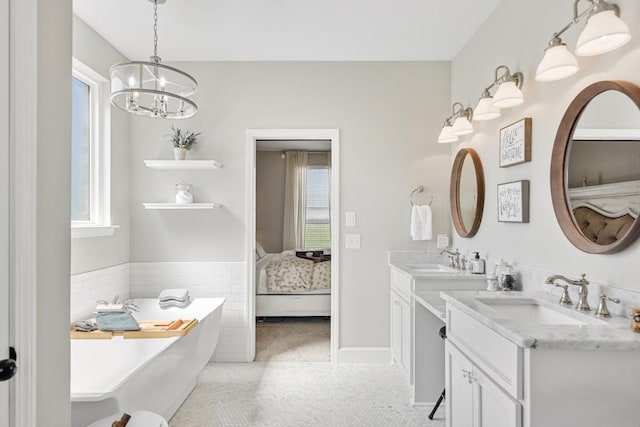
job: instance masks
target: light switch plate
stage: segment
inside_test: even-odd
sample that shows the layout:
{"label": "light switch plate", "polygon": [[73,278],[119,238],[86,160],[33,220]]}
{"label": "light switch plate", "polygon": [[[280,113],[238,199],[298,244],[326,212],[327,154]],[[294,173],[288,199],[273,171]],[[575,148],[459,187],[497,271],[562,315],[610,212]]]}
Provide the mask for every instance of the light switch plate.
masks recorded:
{"label": "light switch plate", "polygon": [[449,245],[449,239],[448,235],[444,234],[438,234],[437,237],[437,248],[447,248]]}
{"label": "light switch plate", "polygon": [[356,225],[356,212],[345,212],[345,226],[348,227],[355,227]]}
{"label": "light switch plate", "polygon": [[346,248],[351,249],[359,249],[360,247],[360,241],[361,237],[360,234],[346,234],[345,237],[345,244]]}

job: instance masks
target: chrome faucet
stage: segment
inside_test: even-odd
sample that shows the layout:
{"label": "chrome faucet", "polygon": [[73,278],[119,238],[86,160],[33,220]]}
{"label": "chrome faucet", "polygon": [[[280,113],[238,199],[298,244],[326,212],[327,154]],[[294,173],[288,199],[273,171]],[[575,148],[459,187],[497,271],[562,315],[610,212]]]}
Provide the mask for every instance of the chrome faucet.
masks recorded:
{"label": "chrome faucet", "polygon": [[454,252],[447,250],[443,250],[440,252],[440,256],[441,255],[445,253],[449,254],[449,267],[451,267],[457,269],[461,269],[460,254],[459,250],[457,248],[455,252]]}
{"label": "chrome faucet", "polygon": [[590,282],[585,278],[585,274],[581,274],[581,278],[577,280],[569,279],[561,275],[554,275],[550,276],[545,280],[545,284],[551,284],[557,287],[560,287],[564,289],[563,293],[561,297],[560,304],[565,305],[571,305],[572,303],[567,291],[567,285],[561,285],[554,282],[557,280],[562,280],[570,285],[578,286],[579,288],[578,292],[579,300],[575,307],[579,311],[591,311],[587,299],[588,291],[587,286]]}

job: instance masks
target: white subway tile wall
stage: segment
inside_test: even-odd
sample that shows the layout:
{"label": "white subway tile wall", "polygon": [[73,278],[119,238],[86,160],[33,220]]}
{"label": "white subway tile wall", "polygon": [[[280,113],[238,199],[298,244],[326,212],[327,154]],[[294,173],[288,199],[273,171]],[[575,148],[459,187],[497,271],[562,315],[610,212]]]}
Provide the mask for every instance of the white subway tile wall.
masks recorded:
{"label": "white subway tile wall", "polygon": [[96,301],[101,299],[110,300],[117,294],[121,300],[129,298],[129,289],[130,275],[129,264],[127,263],[89,272],[72,275],[70,279],[70,322],[91,317],[96,305]]}
{"label": "white subway tile wall", "polygon": [[222,297],[226,298],[223,309],[221,330],[217,346],[212,361],[224,362],[245,361],[247,325],[245,325],[245,262],[145,262],[145,263],[130,263],[130,292],[132,298],[156,298],[162,289],[171,288],[187,288],[192,297]]}

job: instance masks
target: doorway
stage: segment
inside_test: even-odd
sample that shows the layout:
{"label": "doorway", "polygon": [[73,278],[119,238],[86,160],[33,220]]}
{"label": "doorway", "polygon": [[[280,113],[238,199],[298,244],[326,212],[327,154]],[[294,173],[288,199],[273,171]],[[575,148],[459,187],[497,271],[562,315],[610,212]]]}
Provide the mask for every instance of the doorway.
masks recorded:
{"label": "doorway", "polygon": [[[248,362],[256,358],[256,314],[261,315],[276,316],[282,313],[282,317],[295,316],[299,306],[303,308],[300,315],[323,317],[330,314],[330,360],[336,362],[339,339],[339,215],[339,131],[331,129],[312,130],[296,129],[270,129],[266,130],[247,130],[246,218],[247,230],[246,236],[247,262],[246,276],[247,280],[246,321],[248,328],[246,345]],[[260,295],[261,300],[257,303],[258,279],[265,267],[256,268],[261,259],[256,249],[261,250],[256,244],[256,196],[256,175],[257,151],[259,147],[263,150],[276,150],[276,156],[289,155],[289,148],[318,154],[325,153],[326,164],[330,171],[329,200],[330,251],[322,250],[289,251],[286,255],[294,259],[307,257],[306,261],[316,260],[317,266],[330,269],[330,295],[290,296],[294,299],[298,299],[302,305],[298,306],[295,300],[291,306],[283,305],[284,312],[265,304],[265,295]],[[322,298],[326,298],[326,309],[317,300]],[[323,172],[316,170],[312,174],[318,174]],[[271,242],[269,247],[278,248]],[[320,227],[314,223],[311,228]],[[270,301],[279,301],[276,297]],[[273,307],[280,307],[278,302]],[[294,246],[289,246],[299,248],[306,246]],[[324,262],[330,258],[330,263]]]}

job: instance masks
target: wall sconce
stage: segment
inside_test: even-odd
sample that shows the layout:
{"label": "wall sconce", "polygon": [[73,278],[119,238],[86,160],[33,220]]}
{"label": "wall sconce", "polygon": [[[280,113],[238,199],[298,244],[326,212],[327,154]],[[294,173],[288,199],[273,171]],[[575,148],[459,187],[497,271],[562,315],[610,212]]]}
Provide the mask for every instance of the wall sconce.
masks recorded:
{"label": "wall sconce", "polygon": [[[495,69],[494,76],[494,81],[487,87],[483,91],[475,110],[473,120],[478,121],[492,120],[500,117],[500,109],[509,108],[522,104],[525,101],[521,90],[524,78],[522,72],[511,73],[508,67],[504,65],[500,65]],[[492,97],[490,90],[497,86],[497,90]],[[498,75],[500,70],[504,70],[501,76]]]}
{"label": "wall sconce", "polygon": [[631,38],[628,26],[619,18],[620,10],[617,5],[609,3],[605,0],[583,0],[589,2],[590,6],[578,15],[578,3],[582,0],[574,0],[574,17],[567,25],[553,35],[541,61],[537,68],[535,80],[542,82],[560,80],[576,73],[579,69],[576,58],[571,54],[560,38],[562,34],[586,16],[586,25],[579,37],[576,45],[575,54],[579,56],[594,56],[612,51],[626,44]]}
{"label": "wall sconce", "polygon": [[470,107],[465,109],[463,105],[459,102],[455,102],[452,106],[452,115],[445,120],[443,127],[438,137],[438,143],[447,143],[456,142],[459,140],[459,136],[467,135],[473,133],[473,127],[471,123],[473,115],[473,111]]}

